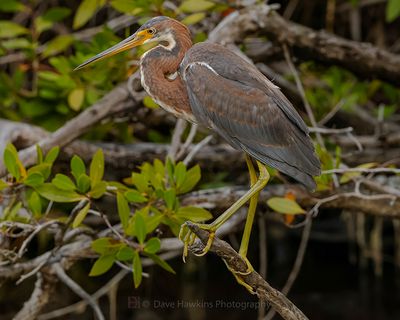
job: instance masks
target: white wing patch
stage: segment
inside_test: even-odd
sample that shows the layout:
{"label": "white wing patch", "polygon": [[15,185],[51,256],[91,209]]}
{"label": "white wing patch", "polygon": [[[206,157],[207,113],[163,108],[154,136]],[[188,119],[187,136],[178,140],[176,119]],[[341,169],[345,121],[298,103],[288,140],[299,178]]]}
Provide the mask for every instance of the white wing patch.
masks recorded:
{"label": "white wing patch", "polygon": [[[205,67],[214,73],[214,74],[219,76],[219,75],[214,68],[211,67],[208,63],[204,62],[193,62],[191,63],[190,63],[186,66],[185,71],[187,70],[192,67],[197,66],[201,66]],[[185,82],[186,80],[186,72],[184,72],[184,75],[183,75]]]}

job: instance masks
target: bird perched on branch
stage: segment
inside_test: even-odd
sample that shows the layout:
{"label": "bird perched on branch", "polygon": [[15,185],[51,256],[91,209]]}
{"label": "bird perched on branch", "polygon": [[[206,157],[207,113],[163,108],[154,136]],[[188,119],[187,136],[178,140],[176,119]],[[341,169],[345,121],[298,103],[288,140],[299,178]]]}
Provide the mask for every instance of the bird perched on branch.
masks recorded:
{"label": "bird perched on branch", "polygon": [[[209,224],[201,224],[200,227],[210,232],[210,238],[203,252],[207,252],[211,246],[215,231],[235,213],[241,206],[250,201],[245,228],[239,253],[246,258],[251,229],[254,218],[259,193],[265,186],[269,179],[266,164],[295,179],[312,191],[315,187],[313,176],[320,175],[320,163],[317,157],[306,125],[292,105],[279,89],[252,65],[228,49],[220,45],[207,42],[192,44],[190,32],[186,26],[171,18],[160,16],[148,21],[132,35],[109,49],[91,58],[75,69],[79,69],[91,63],[145,43],[155,42],[159,44],[143,54],[140,61],[141,81],[145,90],[161,107],[179,117],[205,126],[218,133],[233,147],[244,151],[247,155],[246,159],[250,174],[251,186],[250,190],[213,222]],[[184,257],[187,253],[187,248],[195,239],[195,235],[183,224],[180,236],[185,245]],[[252,157],[256,162],[259,174],[255,170]],[[248,261],[250,272],[252,267]]]}

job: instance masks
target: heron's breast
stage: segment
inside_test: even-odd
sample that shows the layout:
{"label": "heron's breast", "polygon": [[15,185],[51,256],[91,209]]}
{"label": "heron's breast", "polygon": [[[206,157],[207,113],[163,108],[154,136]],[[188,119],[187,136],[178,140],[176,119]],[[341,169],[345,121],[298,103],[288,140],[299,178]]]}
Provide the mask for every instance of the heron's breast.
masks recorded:
{"label": "heron's breast", "polygon": [[193,123],[198,123],[194,117],[188,101],[186,89],[183,85],[178,75],[172,80],[166,79],[164,75],[162,74],[157,77],[157,73],[149,73],[142,65],[140,69],[141,75],[141,83],[143,88],[158,105],[168,112],[179,118],[182,118]]}

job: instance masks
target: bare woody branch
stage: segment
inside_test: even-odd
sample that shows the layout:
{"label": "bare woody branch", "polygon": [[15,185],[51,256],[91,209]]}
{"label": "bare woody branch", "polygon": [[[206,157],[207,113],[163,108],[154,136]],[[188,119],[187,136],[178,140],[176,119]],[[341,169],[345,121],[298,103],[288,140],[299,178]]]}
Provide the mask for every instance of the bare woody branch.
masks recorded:
{"label": "bare woody branch", "polygon": [[295,56],[304,59],[312,59],[325,63],[339,65],[363,77],[370,78],[377,78],[395,84],[400,84],[400,56],[396,55],[367,43],[362,43],[346,39],[324,31],[317,31],[299,24],[289,21],[283,18],[275,11],[271,11],[269,6],[261,5],[244,9],[228,16],[221,26],[224,30],[215,29],[218,33],[212,32],[209,37],[211,41],[227,43],[233,43],[249,34],[260,33],[266,35],[272,40],[282,45],[285,44],[293,49]]}
{"label": "bare woody branch", "polygon": [[[268,303],[286,320],[304,320],[308,318],[284,295],[279,291],[270,286],[255,270],[247,274],[246,273],[248,266],[241,256],[226,242],[216,237],[213,242],[210,251],[215,253],[222,258],[230,269],[237,273],[242,280],[253,289],[261,301]],[[187,222],[188,227],[198,236],[202,243],[202,248],[199,248],[196,244],[190,248],[192,251],[197,252],[201,251],[208,241],[209,236],[208,232],[200,228],[195,224]]]}
{"label": "bare woody branch", "polygon": [[[126,108],[131,108],[137,105],[136,101],[132,99],[129,99],[130,93],[125,82],[115,88],[94,105],[77,116],[68,122],[62,127],[38,143],[46,153],[51,148],[55,146],[64,147],[84,133],[90,128],[101,120],[110,115],[117,112],[120,112]],[[21,160],[25,166],[33,165],[36,161],[35,152],[36,154],[35,145],[21,151],[19,154]],[[0,178],[6,174],[5,166],[0,159]]]}
{"label": "bare woody branch", "polygon": [[[261,192],[259,200],[260,204],[264,204],[270,198],[276,196],[284,196],[288,190],[294,193],[296,197],[296,201],[305,208],[311,208],[317,205],[321,208],[332,208],[347,209],[376,216],[400,219],[400,198],[395,194],[382,194],[370,195],[353,192],[346,192],[344,187],[343,191],[337,190],[338,193],[331,196],[327,196],[320,195],[320,199],[312,196],[302,188],[297,185],[276,185],[270,184],[266,189]],[[249,188],[243,187],[223,187],[223,188],[204,190],[192,193],[182,198],[182,204],[187,205],[196,205],[203,206],[207,208],[226,208],[239,199]]]}
{"label": "bare woody branch", "polygon": [[57,279],[54,274],[48,271],[49,268],[37,273],[37,278],[34,289],[29,299],[24,304],[21,310],[14,316],[13,320],[27,320],[36,319],[40,313],[44,306],[46,306],[49,301],[57,283]]}

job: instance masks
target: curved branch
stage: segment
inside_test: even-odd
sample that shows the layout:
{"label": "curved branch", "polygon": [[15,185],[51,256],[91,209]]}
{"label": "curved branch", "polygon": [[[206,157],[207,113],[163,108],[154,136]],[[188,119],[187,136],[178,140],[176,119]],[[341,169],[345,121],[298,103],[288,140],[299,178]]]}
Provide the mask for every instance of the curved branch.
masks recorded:
{"label": "curved branch", "polygon": [[[237,272],[241,279],[248,285],[253,288],[253,290],[257,295],[261,301],[269,303],[285,320],[303,320],[308,319],[301,310],[296,307],[288,298],[279,291],[270,286],[254,269],[251,273],[244,275],[239,275],[240,274],[245,274],[248,266],[241,256],[226,242],[216,237],[213,242],[210,251],[215,253],[222,258],[230,269]],[[202,249],[207,243],[209,236],[208,232],[200,228],[195,224],[187,222],[187,224],[191,231],[195,233],[202,242],[200,249],[197,243],[189,249],[195,253]]]}

